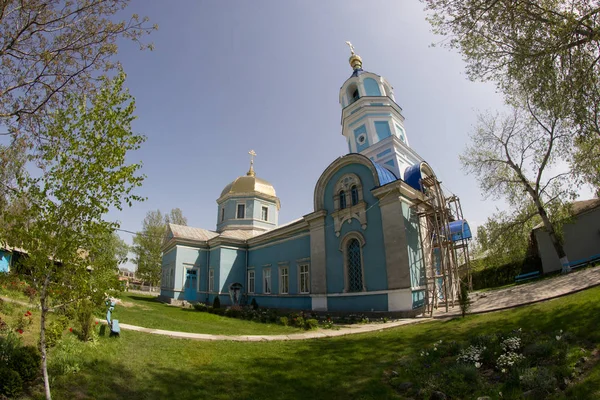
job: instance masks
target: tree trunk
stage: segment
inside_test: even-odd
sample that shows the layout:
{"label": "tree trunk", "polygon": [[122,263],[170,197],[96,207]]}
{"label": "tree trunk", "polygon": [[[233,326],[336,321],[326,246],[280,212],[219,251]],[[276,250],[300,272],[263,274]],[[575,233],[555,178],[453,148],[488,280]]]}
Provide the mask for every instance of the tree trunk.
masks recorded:
{"label": "tree trunk", "polygon": [[47,400],[51,400],[51,396],[47,366],[47,355],[45,335],[45,329],[46,315],[48,310],[47,305],[47,288],[49,281],[50,276],[47,276],[40,294],[41,312],[40,340],[40,349],[42,360],[42,368],[44,383],[45,394]]}
{"label": "tree trunk", "polygon": [[549,237],[558,256],[562,267],[562,273],[567,273],[571,271],[569,264],[568,258],[564,249],[558,238],[554,229],[544,208],[541,204],[537,198],[535,202],[538,209],[538,212],[543,221],[544,227],[548,233]]}

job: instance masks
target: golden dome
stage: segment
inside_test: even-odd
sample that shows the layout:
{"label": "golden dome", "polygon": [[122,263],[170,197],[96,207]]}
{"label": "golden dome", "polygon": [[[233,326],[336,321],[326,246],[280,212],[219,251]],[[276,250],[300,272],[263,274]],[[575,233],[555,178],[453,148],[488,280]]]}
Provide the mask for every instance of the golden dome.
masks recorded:
{"label": "golden dome", "polygon": [[222,192],[220,198],[228,194],[255,193],[263,194],[272,197],[276,197],[276,193],[273,185],[266,181],[253,175],[249,175],[239,177],[225,187]]}

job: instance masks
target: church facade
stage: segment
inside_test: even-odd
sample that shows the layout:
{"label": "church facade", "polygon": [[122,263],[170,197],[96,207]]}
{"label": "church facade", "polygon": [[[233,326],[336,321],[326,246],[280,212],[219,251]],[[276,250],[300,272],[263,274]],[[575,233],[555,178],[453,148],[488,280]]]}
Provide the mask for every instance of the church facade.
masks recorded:
{"label": "church facade", "polygon": [[426,228],[420,221],[425,193],[422,180],[435,176],[431,168],[409,145],[401,109],[395,101],[392,86],[382,77],[362,69],[362,59],[352,50],[350,61],[353,73],[340,89],[339,101],[342,108],[342,133],[348,144],[348,153],[332,162],[321,175],[314,188],[314,211],[290,223],[278,226],[279,199],[273,186],[256,175],[252,161],[249,171],[226,186],[217,200],[217,223],[215,231],[170,224],[163,247],[161,297],[165,301],[212,302],[217,295],[222,305],[249,304],[254,297],[261,307],[336,312],[369,312],[373,311],[415,313],[423,308],[426,296],[425,267]]}

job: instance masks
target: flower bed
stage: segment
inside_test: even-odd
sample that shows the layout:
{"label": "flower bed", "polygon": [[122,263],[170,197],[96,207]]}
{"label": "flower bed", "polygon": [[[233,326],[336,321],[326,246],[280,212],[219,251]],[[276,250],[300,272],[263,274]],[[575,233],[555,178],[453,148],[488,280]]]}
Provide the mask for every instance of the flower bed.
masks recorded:
{"label": "flower bed", "polygon": [[425,349],[419,350],[415,356],[402,358],[391,368],[385,371],[387,381],[400,395],[417,399],[441,398],[458,399],[485,396],[496,399],[517,399],[525,397],[535,399],[546,399],[554,393],[565,390],[585,369],[591,354],[597,355],[590,345],[579,340],[568,332],[559,331],[550,333],[533,332],[524,332],[520,329],[510,332],[472,338],[466,342],[444,341],[440,340]]}

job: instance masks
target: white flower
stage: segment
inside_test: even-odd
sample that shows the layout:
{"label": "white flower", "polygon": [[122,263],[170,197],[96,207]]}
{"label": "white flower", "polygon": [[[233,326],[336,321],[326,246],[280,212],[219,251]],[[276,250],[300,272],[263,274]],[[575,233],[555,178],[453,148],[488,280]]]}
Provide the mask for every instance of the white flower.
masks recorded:
{"label": "white flower", "polygon": [[478,362],[476,362],[475,365],[476,368],[480,368],[482,364]]}
{"label": "white flower", "polygon": [[557,334],[556,339],[558,341],[562,340],[561,339],[561,336],[558,336]]}
{"label": "white flower", "polygon": [[437,351],[437,347],[434,347],[433,350],[436,351]]}

